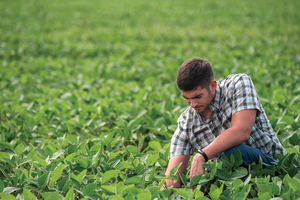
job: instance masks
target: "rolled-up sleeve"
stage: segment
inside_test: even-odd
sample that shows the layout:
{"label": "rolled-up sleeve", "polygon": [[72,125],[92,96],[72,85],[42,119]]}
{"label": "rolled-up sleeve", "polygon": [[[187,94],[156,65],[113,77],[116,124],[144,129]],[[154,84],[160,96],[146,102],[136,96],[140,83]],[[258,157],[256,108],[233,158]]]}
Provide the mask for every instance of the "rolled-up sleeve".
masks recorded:
{"label": "rolled-up sleeve", "polygon": [[186,129],[184,126],[185,123],[183,119],[184,117],[182,116],[178,118],[177,124],[177,128],[171,140],[170,152],[170,156],[172,157],[178,155],[189,155],[193,154],[193,151],[192,146],[189,140],[188,134]]}
{"label": "rolled-up sleeve", "polygon": [[235,83],[233,91],[232,100],[232,114],[233,114],[239,111],[249,109],[256,109],[258,110],[257,117],[262,111],[263,113],[263,110],[260,103],[257,92],[251,79],[247,75],[243,75],[239,77],[239,80],[234,81]]}

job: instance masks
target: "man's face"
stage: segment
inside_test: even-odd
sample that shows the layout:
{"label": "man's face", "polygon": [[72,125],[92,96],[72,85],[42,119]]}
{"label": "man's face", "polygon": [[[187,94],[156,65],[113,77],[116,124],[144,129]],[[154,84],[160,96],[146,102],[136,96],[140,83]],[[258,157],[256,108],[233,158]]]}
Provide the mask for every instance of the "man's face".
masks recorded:
{"label": "man's face", "polygon": [[193,108],[194,108],[196,112],[201,113],[205,111],[206,110],[213,99],[215,95],[216,84],[214,84],[215,82],[213,84],[212,82],[208,88],[201,88],[199,85],[196,89],[189,91],[181,91],[182,95],[185,99],[188,104]]}

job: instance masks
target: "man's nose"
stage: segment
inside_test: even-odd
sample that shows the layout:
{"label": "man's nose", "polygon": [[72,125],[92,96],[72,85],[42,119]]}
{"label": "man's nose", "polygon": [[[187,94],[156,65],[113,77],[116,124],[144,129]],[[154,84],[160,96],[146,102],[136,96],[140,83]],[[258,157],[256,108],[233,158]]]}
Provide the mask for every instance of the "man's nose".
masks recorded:
{"label": "man's nose", "polygon": [[195,100],[190,100],[190,106],[194,108],[196,105],[197,107],[197,101]]}

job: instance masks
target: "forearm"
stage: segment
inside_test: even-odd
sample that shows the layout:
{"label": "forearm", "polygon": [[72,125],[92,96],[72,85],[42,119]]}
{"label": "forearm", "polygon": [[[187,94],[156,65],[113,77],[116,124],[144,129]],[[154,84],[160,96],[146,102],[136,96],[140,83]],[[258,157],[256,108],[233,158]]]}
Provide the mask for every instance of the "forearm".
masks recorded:
{"label": "forearm", "polygon": [[237,112],[233,114],[231,122],[231,127],[226,130],[219,135],[213,142],[203,149],[203,150],[207,155],[209,159],[217,156],[224,151],[232,147],[240,144],[244,142],[249,138],[255,119],[257,113],[257,109],[248,109],[250,110],[245,110]]}
{"label": "forearm", "polygon": [[246,131],[241,131],[240,129],[233,127],[231,127],[223,132],[210,144],[206,147],[202,149],[207,155],[209,159],[210,159],[217,156],[224,151],[232,147],[242,143],[246,141],[248,138],[250,133],[249,133]]}

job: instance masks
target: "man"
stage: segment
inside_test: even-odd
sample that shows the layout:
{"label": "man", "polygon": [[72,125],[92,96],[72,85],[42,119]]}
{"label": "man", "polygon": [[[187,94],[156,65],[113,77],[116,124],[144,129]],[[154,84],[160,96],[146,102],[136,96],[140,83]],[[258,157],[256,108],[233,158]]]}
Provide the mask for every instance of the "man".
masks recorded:
{"label": "man", "polygon": [[[258,161],[260,156],[266,164],[272,164],[276,159],[275,154],[286,154],[285,150],[280,143],[273,130],[261,105],[255,88],[250,78],[244,74],[229,75],[225,80],[215,81],[212,68],[208,61],[198,58],[194,58],[184,62],[180,67],[177,78],[177,85],[189,106],[179,117],[177,122],[178,126],[172,138],[170,150],[171,156],[165,175],[170,176],[171,169],[181,162],[179,170],[185,174],[189,161],[190,157],[194,152],[194,148],[198,150],[192,162],[190,178],[198,174],[204,173],[204,167],[202,166],[207,160],[218,156],[223,153],[228,157],[238,149],[240,149],[243,159],[243,165],[247,166],[252,163]],[[172,185],[177,188],[181,186],[181,181],[179,177],[177,182],[167,180],[168,188]]]}

